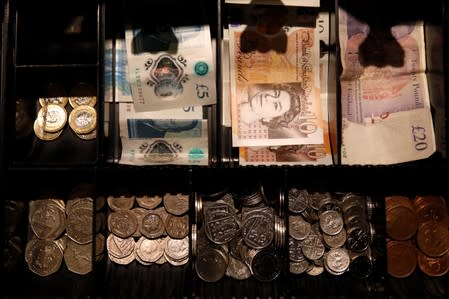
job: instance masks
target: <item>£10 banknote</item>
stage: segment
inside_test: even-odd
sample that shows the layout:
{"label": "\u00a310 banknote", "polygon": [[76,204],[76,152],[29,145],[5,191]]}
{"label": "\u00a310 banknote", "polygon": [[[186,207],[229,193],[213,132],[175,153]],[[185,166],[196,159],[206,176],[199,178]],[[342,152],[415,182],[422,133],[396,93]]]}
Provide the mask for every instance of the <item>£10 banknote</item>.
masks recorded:
{"label": "\u00a310 banknote", "polygon": [[[262,19],[262,24],[240,24],[230,23],[229,30],[231,102],[232,140],[233,146],[271,146],[297,144],[323,144],[323,127],[320,97],[319,76],[319,41],[317,29],[313,27],[286,26],[266,25]],[[270,18],[268,11],[265,17]]]}

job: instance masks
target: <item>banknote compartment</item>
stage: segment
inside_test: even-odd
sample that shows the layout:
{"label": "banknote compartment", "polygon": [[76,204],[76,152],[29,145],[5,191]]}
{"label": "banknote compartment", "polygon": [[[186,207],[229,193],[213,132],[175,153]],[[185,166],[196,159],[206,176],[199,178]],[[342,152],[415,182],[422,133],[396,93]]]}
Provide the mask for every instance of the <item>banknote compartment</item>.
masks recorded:
{"label": "banknote compartment", "polygon": [[[431,136],[434,132],[435,138],[435,151],[426,153],[418,158],[385,164],[402,164],[411,166],[434,165],[441,163],[447,164],[447,148],[445,144],[448,138],[447,121],[448,108],[441,99],[447,98],[447,65],[445,66],[445,55],[441,51],[447,50],[447,33],[444,29],[447,25],[445,13],[440,8],[447,6],[441,1],[435,1],[428,5],[415,4],[411,5],[404,1],[399,1],[392,4],[387,1],[383,1],[376,4],[370,2],[366,5],[349,0],[341,0],[336,2],[338,8],[342,9],[371,28],[371,32],[360,46],[360,61],[366,66],[388,67],[405,63],[401,54],[404,50],[399,44],[400,39],[393,38],[393,43],[385,42],[385,45],[375,46],[374,36],[381,36],[387,28],[398,25],[418,24],[417,28],[422,25],[424,33],[424,39],[421,43],[421,34],[418,35],[419,45],[418,47],[424,51],[425,69],[420,71],[425,77],[424,89],[429,89],[423,95],[429,99],[423,99],[429,107],[429,115],[432,119],[426,124],[434,130],[425,137]],[[350,156],[347,150],[342,147],[344,130],[348,126],[341,123],[345,117],[341,106],[343,101],[340,81],[337,77],[338,92],[339,126],[339,163],[348,165],[361,164],[365,165],[382,163],[372,163],[359,160],[358,163],[345,162],[343,155]],[[338,69],[337,76],[340,76],[343,67],[341,58],[337,56]],[[338,51],[342,52],[342,42],[338,41]],[[402,5],[408,5],[409,9],[404,13]],[[369,51],[369,47],[377,47],[377,51]],[[383,13],[384,17],[380,19],[375,16]],[[407,146],[403,146],[403,150],[405,154]],[[360,138],[359,142],[366,143]],[[383,7],[389,7],[385,11]],[[424,143],[432,139],[428,138]],[[364,161],[368,161],[368,155]],[[384,86],[386,92],[388,87]],[[338,21],[336,26],[338,30]]]}
{"label": "banknote compartment", "polygon": [[[337,163],[337,143],[338,139],[336,93],[336,86],[335,75],[336,71],[335,46],[335,7],[328,1],[322,1],[320,7],[293,7],[289,6],[278,8],[277,13],[282,13],[280,9],[284,9],[289,13],[285,24],[276,24],[276,26],[299,26],[303,28],[317,28],[320,53],[320,77],[321,101],[323,101],[323,115],[326,115],[325,128],[325,143],[326,159],[314,158],[306,159],[302,156],[302,152],[308,153],[313,151],[311,145],[308,150],[300,149],[289,156],[285,153],[292,150],[287,146],[261,146],[238,147],[232,144],[232,135],[237,133],[237,128],[232,133],[231,115],[229,106],[231,89],[226,69],[222,69],[222,100],[221,113],[222,151],[224,155],[223,164],[246,166],[279,165],[324,164],[329,165]],[[230,4],[224,3],[221,21],[223,30],[222,57],[222,64],[224,68],[229,66],[229,62],[224,60],[229,60],[229,24],[245,24],[254,22],[258,19],[257,10],[263,11],[264,6],[258,3],[240,4]],[[280,44],[271,51],[280,52],[285,45]],[[267,49],[260,48],[258,52],[265,53]],[[262,42],[260,46],[267,46]],[[270,5],[268,5],[268,11],[270,11]],[[325,150],[320,148],[316,151]]]}
{"label": "banknote compartment", "polygon": [[[8,163],[12,166],[17,165],[81,165],[93,164],[97,161],[99,152],[99,143],[96,136],[99,131],[97,123],[101,123],[100,110],[101,102],[97,100],[99,96],[97,88],[97,67],[72,67],[68,66],[59,68],[27,67],[16,68],[15,77],[16,88],[6,104],[7,113],[12,115],[16,110],[16,119],[11,118],[7,124],[6,128],[9,141],[9,159]],[[35,125],[36,121],[47,106],[44,98],[57,99],[62,99],[64,104],[56,110],[60,119],[57,132],[38,137]],[[89,109],[91,125],[96,127],[88,134],[79,134],[73,130],[70,119],[74,110],[69,101],[78,98],[88,99],[92,105]]]}
{"label": "banknote compartment", "polygon": [[[187,165],[212,165],[216,163],[216,145],[217,141],[216,126],[216,105],[195,106],[196,116],[195,121],[201,129],[200,137],[197,133],[192,133],[194,138],[201,137],[197,147],[183,143],[191,130],[182,129],[178,135],[171,134],[173,128],[167,129],[156,125],[147,127],[143,126],[145,119],[151,123],[170,118],[174,119],[193,120],[191,116],[175,114],[158,117],[155,110],[146,116],[140,110],[140,115],[134,114],[138,109],[133,103],[131,92],[132,87],[128,78],[127,46],[125,46],[125,31],[133,26],[137,28],[142,28],[142,32],[152,32],[163,25],[196,27],[206,25],[210,27],[209,32],[214,46],[216,40],[215,9],[211,3],[196,2],[192,3],[148,2],[123,1],[121,6],[114,3],[107,3],[106,11],[105,78],[105,119],[108,118],[107,131],[106,160],[111,163],[124,165],[158,166],[164,164]],[[166,149],[166,161],[160,161],[151,158],[158,149]],[[138,38],[144,48],[149,46],[148,42],[141,38],[140,34]],[[163,12],[148,18],[148,14],[155,10]],[[172,14],[173,10],[182,10],[184,15]],[[131,151],[137,153],[138,158],[131,157]],[[153,49],[154,54],[165,49]],[[177,47],[177,42],[173,40],[173,47]],[[217,47],[212,46],[214,56]],[[192,107],[183,107],[193,112]],[[141,143],[141,147],[137,147],[137,142]],[[131,128],[134,135],[129,135]],[[218,67],[214,60],[214,68]],[[190,149],[189,157],[186,149]],[[199,155],[195,158],[195,150]],[[160,46],[157,41],[152,41]],[[207,130],[202,131],[207,125]],[[182,163],[176,161],[182,159]]]}
{"label": "banknote compartment", "polygon": [[99,33],[99,10],[97,1],[79,1],[75,2],[71,1],[63,3],[44,0],[31,2],[17,0],[19,1],[10,1],[12,10],[16,19],[15,36],[16,43],[15,52],[17,65],[43,65],[66,64],[96,64],[98,61]]}

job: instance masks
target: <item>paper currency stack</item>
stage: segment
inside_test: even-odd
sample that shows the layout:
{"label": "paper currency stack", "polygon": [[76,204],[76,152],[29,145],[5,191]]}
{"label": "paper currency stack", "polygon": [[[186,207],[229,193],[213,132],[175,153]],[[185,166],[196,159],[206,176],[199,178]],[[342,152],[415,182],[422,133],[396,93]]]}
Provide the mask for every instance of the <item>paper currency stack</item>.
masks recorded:
{"label": "paper currency stack", "polygon": [[165,164],[188,165],[208,165],[209,158],[208,121],[203,118],[203,107],[216,103],[216,86],[214,58],[209,25],[187,26],[159,26],[146,28],[131,25],[125,31],[125,38],[115,39],[115,56],[112,55],[112,44],[110,59],[115,61],[114,78],[110,77],[110,82],[115,82],[115,88],[106,86],[106,98],[113,93],[115,100],[118,104],[121,147],[120,164],[141,165],[158,165]]}
{"label": "paper currency stack", "polygon": [[[339,8],[339,30],[341,61],[343,70],[340,79],[341,91],[342,125],[341,164],[395,164],[427,158],[435,152],[436,147],[426,75],[426,67],[423,23],[418,21],[413,23],[395,25],[391,27],[391,37],[387,37],[390,32],[376,32],[377,28],[370,28],[369,24],[359,20],[344,10]],[[386,61],[387,59],[399,61],[397,65]],[[368,55],[374,56],[368,60]]]}
{"label": "paper currency stack", "polygon": [[278,165],[301,164],[332,164],[332,160],[328,126],[327,79],[328,56],[324,55],[320,60],[320,39],[329,39],[328,27],[320,31],[317,25],[320,22],[328,22],[329,15],[324,14],[319,17],[318,12],[300,15],[295,7],[287,7],[280,5],[241,8],[244,13],[243,17],[230,20],[229,29],[225,36],[229,35],[229,74],[224,73],[223,78],[229,76],[232,137],[232,147],[239,147],[239,165]]}

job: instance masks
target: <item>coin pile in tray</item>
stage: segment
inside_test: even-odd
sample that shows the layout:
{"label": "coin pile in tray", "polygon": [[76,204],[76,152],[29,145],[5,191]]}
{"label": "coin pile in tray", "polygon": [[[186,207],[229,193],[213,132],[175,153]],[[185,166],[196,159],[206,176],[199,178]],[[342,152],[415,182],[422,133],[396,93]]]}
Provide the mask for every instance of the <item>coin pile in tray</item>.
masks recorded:
{"label": "coin pile in tray", "polygon": [[245,280],[252,276],[259,281],[272,281],[280,274],[282,261],[279,249],[284,248],[285,225],[284,220],[275,213],[275,209],[267,204],[259,189],[227,193],[213,200],[206,200],[198,196],[195,200],[195,210],[197,223],[192,226],[192,253],[195,258],[195,270],[201,280],[208,282],[215,282],[226,276],[239,280]]}
{"label": "coin pile in tray", "polygon": [[[93,240],[92,236],[93,212],[93,199],[89,197],[77,198],[70,199],[65,203],[63,199],[41,199],[29,201],[29,220],[31,231],[31,236],[26,246],[25,255],[25,259],[31,271],[40,276],[48,276],[58,271],[61,267],[63,260],[69,271],[79,274],[86,274],[92,271],[92,262]],[[102,252],[96,252],[99,256]]]}
{"label": "coin pile in tray", "polygon": [[392,277],[399,278],[408,277],[415,271],[418,265],[420,270],[428,276],[437,277],[448,273],[449,269],[449,220],[448,211],[445,199],[440,196],[417,196],[412,199],[406,196],[398,196],[385,196],[386,222],[386,229],[388,237],[386,241],[387,251],[387,271]]}
{"label": "coin pile in tray", "polygon": [[189,204],[189,196],[181,193],[175,194],[166,193],[162,196],[157,195],[147,196],[123,196],[117,197],[109,196],[106,200],[111,211],[108,215],[107,223],[109,232],[106,242],[108,256],[111,261],[117,264],[126,265],[136,260],[142,265],[163,264],[167,262],[174,266],[180,266],[186,264],[189,259],[189,218],[188,214]]}
{"label": "coin pile in tray", "polygon": [[[34,123],[34,131],[36,136],[40,139],[45,141],[49,141],[57,139],[60,136],[68,122],[70,127],[79,138],[85,140],[91,140],[96,138],[96,128],[97,118],[96,110],[94,107],[96,104],[96,96],[78,96],[76,97],[57,97],[39,98],[40,108],[38,112],[37,117]],[[70,113],[67,112],[66,107],[67,103],[70,103],[71,109]]]}
{"label": "coin pile in tray", "polygon": [[372,207],[371,201],[369,197],[348,193],[341,195],[332,195],[328,192],[316,192],[310,193],[304,189],[290,188],[288,194],[288,224],[289,232],[288,241],[289,263],[289,273],[298,274],[306,273],[312,276],[321,275],[325,270],[332,275],[340,275],[354,269],[358,276],[365,277],[369,276],[372,270],[373,264],[370,248],[374,231],[373,227],[370,222],[370,218]]}

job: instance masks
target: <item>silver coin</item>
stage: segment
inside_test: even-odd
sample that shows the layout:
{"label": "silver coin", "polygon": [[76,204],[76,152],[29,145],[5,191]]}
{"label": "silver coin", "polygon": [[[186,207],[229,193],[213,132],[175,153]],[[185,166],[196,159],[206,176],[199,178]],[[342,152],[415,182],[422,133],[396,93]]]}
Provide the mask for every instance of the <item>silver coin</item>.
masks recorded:
{"label": "silver coin", "polygon": [[311,227],[310,223],[306,222],[302,216],[298,215],[296,216],[289,216],[288,220],[289,222],[289,233],[291,237],[297,240],[304,240],[311,232]]}
{"label": "silver coin", "polygon": [[213,217],[217,219],[209,220],[207,217],[205,220],[205,231],[207,236],[209,240],[216,244],[224,244],[230,241],[236,236],[240,229],[240,227],[234,215],[230,213],[222,213],[216,212]]}
{"label": "silver coin", "polygon": [[322,266],[313,265],[310,269],[306,270],[306,273],[311,276],[317,276],[323,273],[324,271],[324,267]]}
{"label": "silver coin", "polygon": [[339,233],[335,235],[331,235],[323,234],[323,240],[326,245],[330,248],[336,248],[341,247],[345,244],[347,237],[346,230],[343,228]]}
{"label": "silver coin", "polygon": [[150,195],[142,195],[144,196],[140,196],[136,197],[136,201],[139,206],[146,209],[153,209],[157,207],[162,201],[162,197],[158,195],[148,196]]}
{"label": "silver coin", "polygon": [[143,235],[148,238],[151,239],[157,238],[163,235],[165,228],[163,220],[161,216],[157,213],[153,211],[148,211],[147,213],[142,216],[142,220],[140,226],[140,230],[142,234]]}
{"label": "silver coin", "polygon": [[135,200],[135,196],[118,196],[120,197],[109,196],[107,199],[108,206],[114,211],[123,210],[129,210],[133,207]]}
{"label": "silver coin", "polygon": [[125,238],[121,238],[113,234],[109,234],[109,235],[106,241],[106,246],[108,253],[108,255],[111,255],[119,259],[120,259],[124,258],[128,256],[133,252],[134,252],[136,244],[135,243],[134,239],[131,237]]}
{"label": "silver coin", "polygon": [[189,218],[188,214],[186,214],[182,216],[176,216],[172,214],[169,214],[165,222],[165,228],[168,235],[173,238],[182,239],[186,237],[188,235],[189,231]]}
{"label": "silver coin", "polygon": [[244,220],[243,225],[243,229],[242,234],[244,242],[249,246],[255,249],[261,249],[266,247],[272,243],[274,236],[274,223],[272,217],[267,217],[263,215],[259,214],[255,214]]}
{"label": "silver coin", "polygon": [[93,224],[93,198],[81,198],[76,200],[71,207],[66,219],[67,233],[68,237],[79,244],[87,244],[93,242],[93,234],[92,230]]}
{"label": "silver coin", "polygon": [[110,254],[108,254],[108,258],[113,262],[120,265],[127,265],[134,261],[135,259],[135,252],[134,250],[131,254],[123,258],[118,258]]}
{"label": "silver coin", "polygon": [[253,275],[257,280],[265,282],[272,281],[278,277],[281,271],[281,259],[278,253],[274,250],[269,248],[263,249],[258,251],[251,260],[250,265]]}
{"label": "silver coin", "polygon": [[135,214],[129,210],[118,210],[113,212],[108,215],[108,227],[111,232],[116,235],[122,238],[126,238],[132,236],[138,228],[138,222],[137,218]]}
{"label": "silver coin", "polygon": [[72,272],[79,274],[84,275],[92,271],[92,251],[93,253],[92,247],[93,243],[83,244],[79,244],[69,239],[67,241],[67,245],[64,251],[64,261],[68,269]]}
{"label": "silver coin", "polygon": [[43,239],[54,240],[58,238],[65,231],[66,227],[66,223],[65,210],[58,203],[51,200],[39,200],[37,201],[33,201],[30,208],[30,220],[31,228],[38,238]]}
{"label": "silver coin", "polygon": [[324,245],[321,240],[321,237],[315,234],[310,234],[305,240],[301,241],[302,249],[303,253],[305,257],[311,260],[316,260],[322,257],[324,253],[325,249]]}
{"label": "silver coin", "polygon": [[165,208],[167,212],[179,216],[184,214],[188,211],[189,205],[189,196],[181,193],[175,194],[177,195],[169,194],[168,193],[164,195],[163,199],[163,203]]}
{"label": "silver coin", "polygon": [[302,251],[302,246],[301,242],[292,238],[289,238],[289,245],[288,249],[289,255],[289,260],[295,262],[299,262],[305,259],[305,257]]}
{"label": "silver coin", "polygon": [[228,258],[222,251],[217,248],[211,247],[205,247],[204,249],[199,251],[197,257],[195,261],[195,269],[198,277],[204,281],[209,282],[216,282],[223,278],[225,275],[228,263]]}
{"label": "silver coin", "polygon": [[189,256],[189,237],[186,237],[182,239],[175,239],[168,237],[166,237],[165,242],[165,251],[167,260],[168,260],[167,256],[168,257],[172,260],[177,261],[183,260]]}
{"label": "silver coin", "polygon": [[325,265],[330,271],[330,273],[336,275],[344,273],[349,267],[350,263],[350,258],[348,252],[345,248],[333,248],[328,251],[325,256]]}
{"label": "silver coin", "polygon": [[156,262],[164,253],[165,244],[165,240],[161,238],[157,239],[148,239],[143,236],[139,238],[136,244],[136,256],[139,256],[140,259],[145,262],[150,263]]}
{"label": "silver coin", "polygon": [[331,210],[323,212],[319,217],[320,221],[320,227],[324,233],[328,234],[329,235],[336,235],[342,230],[344,225],[343,220],[341,214],[335,211]]}
{"label": "silver coin", "polygon": [[28,262],[28,266],[31,271],[40,276],[48,276],[58,271],[62,263],[63,257],[63,252],[56,242],[52,240],[42,240],[36,238],[27,243],[25,251],[26,261]]}
{"label": "silver coin", "polygon": [[293,274],[301,274],[309,270],[313,267],[313,263],[306,259],[303,260],[299,262],[289,262],[289,272]]}
{"label": "silver coin", "polygon": [[307,190],[299,190],[295,188],[291,188],[288,192],[288,209],[293,213],[300,213],[304,211],[309,205],[308,193]]}

